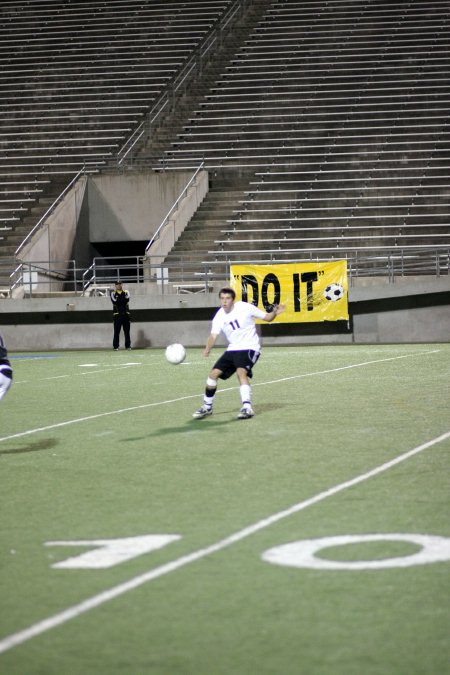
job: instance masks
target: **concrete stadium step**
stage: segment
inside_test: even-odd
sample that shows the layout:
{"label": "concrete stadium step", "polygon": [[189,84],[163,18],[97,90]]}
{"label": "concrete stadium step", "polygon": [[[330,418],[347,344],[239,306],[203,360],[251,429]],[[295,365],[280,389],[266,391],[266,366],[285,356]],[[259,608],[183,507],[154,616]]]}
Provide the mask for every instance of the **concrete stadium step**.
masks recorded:
{"label": "concrete stadium step", "polygon": [[15,251],[20,244],[21,244],[25,237],[21,235],[16,233],[8,233],[4,238],[4,239],[1,243],[2,248],[5,246],[14,245],[15,249],[14,248]]}
{"label": "concrete stadium step", "polygon": [[0,263],[4,258],[8,257],[13,256],[17,248],[17,246],[13,244],[5,243],[5,241],[1,241],[0,244],[0,250],[1,248],[0,257]]}
{"label": "concrete stadium step", "polygon": [[240,189],[236,189],[236,176],[225,173],[212,176],[210,189],[200,207],[194,215],[185,231],[183,232],[167,257],[164,264],[168,266],[180,256],[184,256],[193,253],[207,255],[208,251],[214,248],[214,241],[222,236],[222,231],[227,225],[227,220],[231,218],[244,194],[245,188],[254,177],[254,173],[248,173],[241,177]]}

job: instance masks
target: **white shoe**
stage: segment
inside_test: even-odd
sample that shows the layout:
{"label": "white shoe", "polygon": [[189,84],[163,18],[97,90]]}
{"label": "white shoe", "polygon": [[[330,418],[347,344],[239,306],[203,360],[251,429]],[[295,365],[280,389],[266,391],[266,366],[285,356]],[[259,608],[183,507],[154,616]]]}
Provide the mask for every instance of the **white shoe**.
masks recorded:
{"label": "white shoe", "polygon": [[192,414],[192,417],[196,419],[200,419],[207,416],[212,414],[212,407],[210,406],[202,405],[202,407]]}
{"label": "white shoe", "polygon": [[250,418],[254,416],[254,412],[252,407],[247,405],[242,407],[237,417],[239,419],[246,419]]}

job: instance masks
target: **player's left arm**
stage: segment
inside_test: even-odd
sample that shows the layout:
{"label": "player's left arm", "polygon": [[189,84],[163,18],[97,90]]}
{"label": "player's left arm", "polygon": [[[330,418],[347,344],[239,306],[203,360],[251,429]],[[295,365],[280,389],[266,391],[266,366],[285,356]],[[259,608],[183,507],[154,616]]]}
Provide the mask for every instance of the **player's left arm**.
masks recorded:
{"label": "player's left arm", "polygon": [[272,309],[269,313],[268,311],[263,318],[263,320],[267,322],[271,322],[280,314],[285,311],[285,305],[283,304],[282,304],[273,305]]}

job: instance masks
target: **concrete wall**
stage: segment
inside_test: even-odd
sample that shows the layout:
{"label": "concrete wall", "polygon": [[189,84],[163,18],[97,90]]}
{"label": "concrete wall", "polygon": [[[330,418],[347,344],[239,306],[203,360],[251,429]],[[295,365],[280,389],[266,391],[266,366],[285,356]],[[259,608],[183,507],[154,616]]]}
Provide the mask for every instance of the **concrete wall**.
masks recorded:
{"label": "concrete wall", "polygon": [[[263,345],[301,344],[376,343],[448,342],[450,338],[450,277],[441,279],[388,286],[384,285],[350,289],[349,296],[350,322],[329,322],[313,324],[275,324],[262,326]],[[0,328],[10,351],[29,350],[103,348],[110,349],[112,345],[112,317],[111,304],[108,297],[61,297],[48,299],[0,299]],[[211,319],[218,305],[217,293],[182,295],[162,295],[137,288],[132,288],[132,341],[135,348],[162,347],[173,341],[181,341],[187,346],[202,346],[209,332]]]}
{"label": "concrete wall", "polygon": [[[38,267],[48,269],[59,269],[64,271],[65,267],[61,263],[72,260],[80,215],[86,206],[87,176],[82,176],[65,196],[50,215],[46,219],[42,226],[24,247],[20,253],[21,260],[30,264],[35,263]],[[43,286],[42,291],[58,291],[63,283],[48,285],[51,277],[40,273],[37,278]]]}
{"label": "concrete wall", "polygon": [[361,287],[353,289],[351,296],[353,300],[353,329],[359,343],[388,342],[450,342],[450,277],[443,277],[436,281],[415,281],[408,284],[400,283],[388,286],[368,287]]}
{"label": "concrete wall", "polygon": [[192,171],[158,173],[151,171],[109,175],[105,174],[97,175],[89,177],[88,193],[89,213],[89,238],[92,243],[123,241],[149,241],[192,176]]}
{"label": "concrete wall", "polygon": [[208,173],[205,171],[200,171],[195,180],[187,190],[183,190],[181,198],[177,201],[176,208],[172,212],[148,251],[148,274],[151,276],[155,274],[155,266],[160,266],[163,262],[186,227],[206,195],[209,189],[208,178]]}
{"label": "concrete wall", "polygon": [[[161,259],[156,259],[152,251],[152,262],[161,263],[195,212],[208,190],[208,173],[202,170],[187,192],[185,189],[193,174],[192,170],[167,173],[148,171],[125,174],[82,176],[72,187],[21,252],[21,260],[26,263],[35,264],[42,268],[56,270],[63,275],[66,268],[62,263],[74,260],[78,269],[86,269],[92,264],[92,253],[91,244],[133,241],[148,242],[178,199],[178,210],[173,212],[169,226],[164,232],[165,236],[158,239],[156,255],[161,254]],[[63,290],[63,283],[55,282],[54,277],[39,272],[37,291],[43,292]],[[25,290],[20,286],[15,292],[15,297],[21,297]]]}

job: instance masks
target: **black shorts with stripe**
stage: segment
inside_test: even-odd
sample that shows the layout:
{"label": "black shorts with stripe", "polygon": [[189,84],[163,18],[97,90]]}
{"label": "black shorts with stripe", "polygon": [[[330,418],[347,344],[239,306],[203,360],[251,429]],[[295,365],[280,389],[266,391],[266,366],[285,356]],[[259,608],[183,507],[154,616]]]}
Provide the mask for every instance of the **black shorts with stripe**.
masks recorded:
{"label": "black shorts with stripe", "polygon": [[11,379],[13,378],[12,367],[9,361],[6,357],[1,357],[0,360],[0,372],[7,377]]}
{"label": "black shorts with stripe", "polygon": [[236,372],[237,368],[244,368],[247,372],[249,378],[253,377],[252,369],[261,354],[259,352],[252,350],[240,350],[238,351],[225,351],[219,359],[214,363],[214,368],[219,370],[223,373],[218,377],[221,379],[226,380]]}

